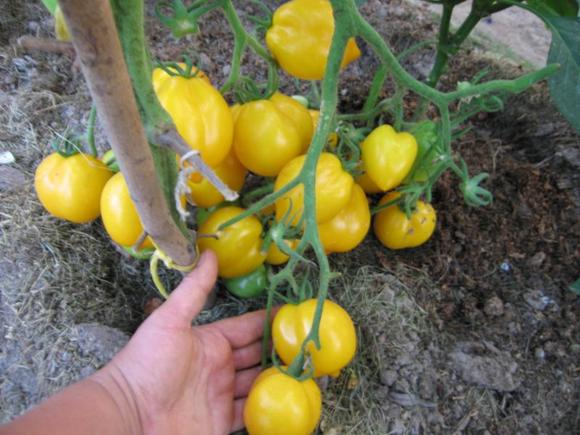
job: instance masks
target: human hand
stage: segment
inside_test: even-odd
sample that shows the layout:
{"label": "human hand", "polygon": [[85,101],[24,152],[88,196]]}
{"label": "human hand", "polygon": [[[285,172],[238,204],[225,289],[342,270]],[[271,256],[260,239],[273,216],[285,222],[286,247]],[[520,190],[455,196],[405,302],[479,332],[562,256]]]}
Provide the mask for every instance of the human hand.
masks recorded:
{"label": "human hand", "polygon": [[169,434],[226,434],[243,428],[242,410],[251,385],[260,370],[258,366],[261,354],[261,341],[265,311],[259,311],[201,326],[191,327],[192,319],[200,312],[217,276],[217,262],[214,253],[206,252],[202,256],[198,265],[181,283],[170,296],[140,327],[124,349],[103,369],[94,375],[93,379],[110,391],[113,396],[122,397],[120,405],[129,424],[142,433]]}

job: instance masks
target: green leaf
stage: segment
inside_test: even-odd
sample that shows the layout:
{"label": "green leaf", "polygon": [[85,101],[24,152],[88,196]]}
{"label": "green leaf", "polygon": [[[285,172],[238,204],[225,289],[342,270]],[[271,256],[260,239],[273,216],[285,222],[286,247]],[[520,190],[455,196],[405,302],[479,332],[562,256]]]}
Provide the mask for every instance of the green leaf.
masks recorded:
{"label": "green leaf", "polygon": [[548,63],[557,63],[561,65],[561,69],[548,80],[550,91],[556,106],[576,130],[580,133],[580,18],[547,17],[547,22],[552,31],[552,42],[548,57]]}
{"label": "green leaf", "polygon": [[49,11],[53,16],[55,13],[56,8],[58,4],[58,0],[41,0],[44,5]]}
{"label": "green leaf", "polygon": [[577,0],[544,0],[544,3],[555,12],[558,16],[573,17],[577,17],[578,13],[579,7]]}

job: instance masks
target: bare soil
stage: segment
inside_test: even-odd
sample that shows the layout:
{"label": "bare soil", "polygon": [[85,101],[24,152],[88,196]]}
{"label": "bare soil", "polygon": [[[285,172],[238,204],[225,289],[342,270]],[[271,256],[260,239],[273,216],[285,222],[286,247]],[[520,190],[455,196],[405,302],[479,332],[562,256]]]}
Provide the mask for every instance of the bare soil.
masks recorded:
{"label": "bare soil", "polygon": [[[580,140],[552,105],[545,84],[509,99],[504,111],[470,120],[471,131],[453,146],[474,172],[490,172],[486,187],[494,193],[493,205],[476,210],[463,203],[456,178],[447,173],[436,186],[433,203],[439,215],[436,235],[422,248],[395,252],[384,249],[372,235],[350,255],[331,256],[333,267],[343,273],[332,288],[332,296],[348,309],[357,324],[360,344],[356,360],[338,379],[323,383],[325,407],[320,433],[423,434],[572,434],[580,427],[579,330],[579,300],[567,287],[580,275]],[[0,151],[10,150],[17,159],[11,167],[24,175],[24,183],[0,193],[0,421],[6,421],[59,388],[89,373],[107,360],[81,344],[78,325],[94,322],[132,333],[143,317],[143,306],[154,294],[144,266],[112,250],[99,223],[75,227],[46,216],[34,196],[32,178],[35,165],[49,152],[48,141],[65,127],[82,128],[89,106],[87,92],[70,56],[22,51],[14,43],[23,34],[50,37],[52,21],[39,5],[12,3],[0,20]],[[202,67],[218,84],[227,72],[233,41],[223,19],[214,13],[201,23],[201,33],[177,42],[148,15],[148,25],[154,56],[162,60],[175,59],[182,51],[197,52]],[[433,37],[437,26],[430,13],[401,1],[369,1],[362,10],[397,53],[424,39]],[[488,67],[490,77],[512,77],[526,69],[515,60],[495,57],[473,42],[454,59],[440,86],[446,89]],[[358,110],[361,106],[376,63],[366,44],[360,44],[364,56],[342,75],[341,110]],[[217,307],[202,314],[202,322],[254,309],[261,301],[247,305],[220,292]],[[433,62],[433,51],[427,48],[405,60],[405,67],[418,78],[424,78]],[[263,65],[250,56],[245,72],[263,78]],[[291,94],[298,91],[288,78],[282,87]],[[254,11],[249,2],[242,2],[241,12]],[[106,146],[100,133],[99,147]]]}

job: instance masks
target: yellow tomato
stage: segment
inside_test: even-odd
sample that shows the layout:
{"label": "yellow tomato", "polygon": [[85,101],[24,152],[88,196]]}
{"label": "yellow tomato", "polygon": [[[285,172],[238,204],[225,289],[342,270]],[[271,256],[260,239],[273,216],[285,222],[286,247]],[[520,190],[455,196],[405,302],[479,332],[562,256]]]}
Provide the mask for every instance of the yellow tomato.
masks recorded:
{"label": "yellow tomato", "polygon": [[[125,179],[120,171],[112,177],[106,184],[101,196],[101,204],[102,220],[105,228],[112,240],[122,246],[129,247],[134,245],[142,234],[144,229],[136,208],[132,200]],[[140,247],[145,248],[153,247],[151,239],[148,236]]]}
{"label": "yellow tomato", "polygon": [[368,175],[369,174],[365,173],[356,178],[356,183],[362,187],[365,193],[369,194],[373,194],[382,192],[382,191],[376,184]]}
{"label": "yellow tomato", "polygon": [[[215,174],[231,189],[235,191],[240,191],[244,183],[247,172],[246,168],[240,163],[232,150],[228,155],[214,170]],[[208,208],[218,204],[225,200],[223,196],[206,178],[201,177],[199,181],[192,179],[188,180],[188,185],[191,190],[191,196],[196,206]],[[192,175],[198,175],[197,173]]]}
{"label": "yellow tomato", "polygon": [[[345,367],[355,355],[357,344],[356,332],[352,320],[346,311],[336,303],[326,299],[324,303],[319,332],[321,348],[317,349],[313,342],[308,342],[307,349],[315,371],[315,376],[329,375],[335,377],[339,375],[341,369]],[[290,364],[299,353],[303,342],[311,329],[317,303],[316,299],[309,299],[297,305],[289,304],[282,306],[275,316],[272,326],[272,339],[275,350],[285,364]]]}
{"label": "yellow tomato", "polygon": [[[272,21],[272,25],[266,34],[266,43],[273,56],[284,70],[292,76],[305,80],[322,80],[325,70],[335,26],[332,8],[329,0],[293,0],[283,4],[275,11]],[[361,53],[354,38],[349,38],[341,64],[342,68],[358,58]]]}
{"label": "yellow tomato", "polygon": [[398,133],[389,125],[382,125],[373,130],[361,145],[363,166],[366,173],[375,184],[383,191],[391,190],[399,185],[407,176],[412,168],[416,158],[418,150],[418,145],[414,136],[406,132]]}
{"label": "yellow tomato", "polygon": [[100,197],[104,187],[113,174],[101,161],[89,155],[79,153],[69,157],[64,157],[57,153],[53,153],[46,157],[37,168],[35,174],[35,187],[39,200],[49,213],[57,217],[76,223],[85,223],[96,219],[100,214]]}
{"label": "yellow tomato", "polygon": [[309,435],[315,430],[321,415],[322,400],[320,390],[315,382],[311,379],[301,381],[297,380],[275,368],[271,367],[260,374],[256,379],[253,384],[244,407],[244,422],[249,435]]}
{"label": "yellow tomato", "polygon": [[263,241],[261,237],[262,231],[262,223],[254,216],[250,216],[220,231],[219,227],[224,223],[244,212],[244,209],[233,206],[227,206],[213,211],[200,226],[198,232],[201,235],[216,237],[198,237],[198,246],[201,252],[211,249],[216,255],[218,260],[218,275],[223,278],[233,278],[249,274],[261,265],[266,258],[266,254],[261,252]]}
{"label": "yellow tomato", "polygon": [[225,159],[231,148],[233,137],[233,120],[231,110],[222,96],[210,83],[206,76],[201,73],[198,77],[189,78],[168,75],[163,69],[158,68],[153,71],[153,84],[158,98],[161,104],[171,117],[179,133],[192,149],[199,151],[204,161],[211,167],[215,167]]}
{"label": "yellow tomato", "polygon": [[277,92],[268,100],[258,100],[244,104],[240,109],[236,109],[236,117],[234,137],[234,149],[241,163],[251,171],[262,176],[276,176],[284,165],[307,149],[312,135],[312,122],[307,110],[295,100]]}
{"label": "yellow tomato", "polygon": [[[315,186],[317,223],[327,222],[339,213],[348,203],[351,197],[353,185],[353,180],[351,175],[343,169],[340,161],[333,153],[322,153],[316,168],[316,182]],[[280,221],[290,209],[291,222],[295,225],[300,221],[304,207],[304,185],[299,185],[280,197],[275,203],[276,211],[276,219]],[[281,170],[275,182],[275,191],[279,190],[299,174],[307,157],[303,155],[292,160]]]}
{"label": "yellow tomato", "polygon": [[[395,204],[380,211],[375,217],[373,226],[375,234],[381,243],[388,248],[393,249],[400,249],[414,247],[418,246],[426,242],[432,235],[436,226],[436,213],[431,205],[422,201],[418,201],[415,210],[409,219],[399,206]],[[400,194],[397,192],[390,192],[381,199],[379,205],[385,204],[397,198]]]}
{"label": "yellow tomato", "polygon": [[367,198],[363,190],[359,185],[355,184],[352,190],[352,195],[349,203],[334,218],[327,222],[319,225],[319,233],[322,244],[327,254],[337,252],[347,252],[353,249],[360,244],[367,234],[371,221],[370,211]]}
{"label": "yellow tomato", "polygon": [[[274,242],[272,242],[268,250],[266,260],[267,263],[273,265],[280,265],[285,263],[289,260],[289,256],[282,252]],[[285,240],[285,243],[289,248],[294,250],[298,244],[298,240]]]}
{"label": "yellow tomato", "polygon": [[[331,150],[335,149],[338,143],[338,134],[335,132],[331,132],[328,136],[327,141],[327,145]],[[317,110],[309,110],[309,113],[311,117],[313,125],[313,129],[315,133],[318,126],[318,124],[320,116],[320,112]]]}

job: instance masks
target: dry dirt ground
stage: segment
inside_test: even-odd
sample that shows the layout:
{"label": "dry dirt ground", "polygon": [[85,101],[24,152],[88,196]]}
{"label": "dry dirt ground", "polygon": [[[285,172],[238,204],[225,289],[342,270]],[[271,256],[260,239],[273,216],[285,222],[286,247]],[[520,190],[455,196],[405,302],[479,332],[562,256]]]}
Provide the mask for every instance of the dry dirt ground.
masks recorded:
{"label": "dry dirt ground", "polygon": [[[485,209],[472,209],[463,204],[455,177],[445,175],[433,192],[439,219],[436,235],[424,247],[404,252],[390,252],[381,247],[371,235],[353,254],[332,257],[333,267],[343,274],[332,286],[332,296],[349,310],[357,326],[360,344],[357,358],[340,377],[324,386],[324,414],[319,431],[326,434],[517,434],[576,434],[580,423],[578,297],[567,288],[580,274],[580,140],[552,106],[544,84],[509,99],[504,112],[479,116],[470,122],[472,131],[454,145],[473,169],[491,173],[487,187],[495,194],[495,202]],[[49,141],[66,128],[81,129],[90,106],[85,85],[72,66],[72,56],[23,51],[14,44],[19,35],[51,36],[51,19],[37,3],[11,2],[0,14],[0,151],[11,151],[17,161],[0,167],[0,421],[6,421],[52,393],[105,363],[142,321],[145,305],[155,294],[144,265],[120,255],[110,245],[100,223],[76,226],[47,217],[35,197],[32,182],[35,165],[50,151]],[[218,83],[227,74],[232,38],[218,13],[201,22],[201,34],[177,42],[149,16],[149,34],[155,58],[174,59],[183,51],[198,51],[202,68]],[[403,2],[371,0],[362,10],[398,53],[424,38],[433,38],[437,26],[431,13]],[[452,63],[440,86],[447,89],[489,66],[492,77],[512,77],[523,70],[518,63],[472,42]],[[363,58],[342,75],[341,110],[359,110],[376,62],[362,43]],[[264,301],[245,304],[220,291],[216,307],[200,316],[203,322],[253,309]],[[417,77],[424,78],[433,62],[433,52],[427,48],[406,60],[405,67]],[[260,63],[250,60],[245,71],[263,77]],[[249,2],[240,2],[242,14],[253,10]],[[286,80],[283,89],[296,93],[293,82]],[[106,147],[100,131],[99,147]]]}

